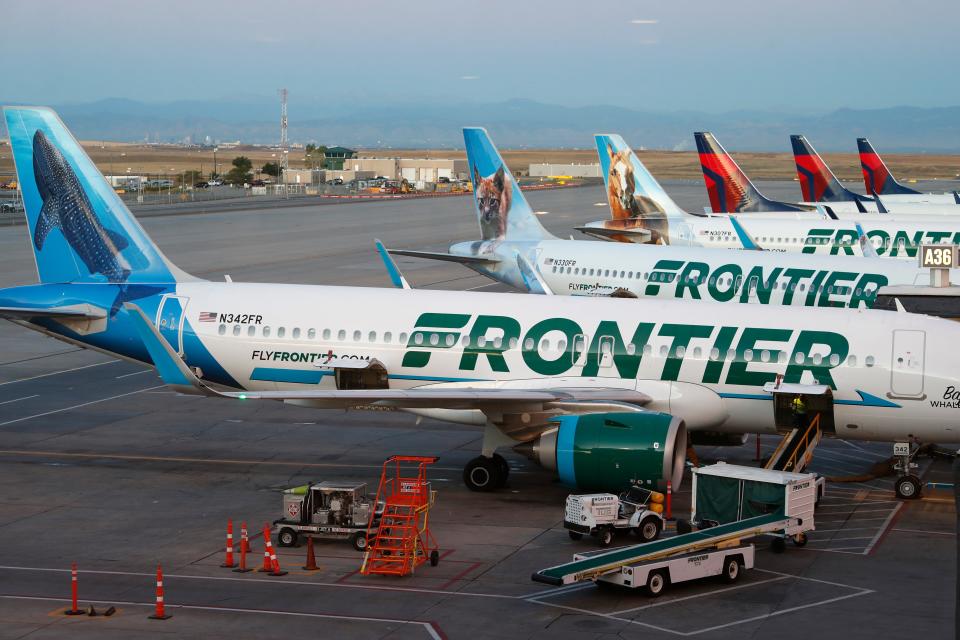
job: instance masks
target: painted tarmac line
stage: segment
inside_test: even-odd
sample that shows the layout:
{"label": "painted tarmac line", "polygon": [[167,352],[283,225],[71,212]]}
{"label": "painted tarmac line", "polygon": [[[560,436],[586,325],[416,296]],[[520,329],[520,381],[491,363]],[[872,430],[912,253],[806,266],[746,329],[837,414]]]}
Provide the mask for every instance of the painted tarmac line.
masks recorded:
{"label": "painted tarmac line", "polygon": [[779,610],[771,613],[756,616],[733,622],[701,629],[694,632],[683,634],[689,636],[702,634],[742,624],[764,620],[774,617],[796,612],[813,607],[817,607],[873,593],[873,591],[865,589],[855,593],[839,596],[829,599]]}
{"label": "painted tarmac line", "polygon": [[821,529],[817,528],[811,533],[834,533],[838,532],[859,531],[871,531],[876,529],[877,527],[875,524],[874,526],[862,527],[848,527],[833,529]]}
{"label": "painted tarmac line", "polygon": [[816,543],[831,543],[839,541],[866,540],[872,540],[874,536],[860,536],[856,537],[837,537],[821,539],[809,538],[807,542],[811,544]]}
{"label": "painted tarmac line", "polygon": [[653,603],[627,609],[612,612],[611,615],[615,615],[620,616],[628,613],[635,612],[700,598],[761,585],[774,582],[790,579],[790,576],[777,576],[755,582],[711,590],[707,592],[698,594],[663,600]]}
{"label": "painted tarmac line", "polygon": [[114,378],[116,379],[121,379],[154,371],[153,369],[146,369],[130,373],[121,375]]}
{"label": "painted tarmac line", "polygon": [[[174,609],[234,613],[263,614],[296,617],[304,617],[322,619],[337,619],[364,622],[413,625],[423,627],[430,637],[436,640],[442,640],[443,635],[436,623],[431,622],[362,616],[354,616],[335,614],[327,614],[268,609],[262,609],[165,603],[166,609]],[[155,607],[155,602],[118,601],[110,600],[92,600],[84,599],[82,602],[96,604],[108,604],[128,606]],[[8,594],[0,594],[0,598],[19,600],[64,602],[64,597],[31,596]]]}
{"label": "painted tarmac line", "polygon": [[530,599],[526,601],[548,607],[566,610],[588,615],[644,627],[666,633],[679,636],[684,636],[688,634],[663,627],[627,618],[618,617],[612,614],[607,614],[582,608],[548,602],[544,602],[536,599]]}
{"label": "painted tarmac line", "polygon": [[876,457],[878,459],[884,459],[889,457],[889,455],[882,454],[865,449],[845,439],[839,439],[837,441],[862,453],[868,455]]}
{"label": "painted tarmac line", "polygon": [[900,503],[901,500],[893,499],[891,500],[867,500],[850,502],[829,504],[822,504],[818,509],[830,508],[842,506],[856,506],[863,505],[886,504]]}
{"label": "painted tarmac line", "polygon": [[108,397],[71,406],[11,420],[0,423],[0,427],[6,426],[12,424],[46,416],[64,412],[79,408],[141,393],[165,386],[165,384],[151,387]]}
{"label": "painted tarmac line", "polygon": [[3,405],[17,402],[34,398],[39,397],[39,394],[35,394],[33,395],[19,398],[0,402],[0,405]]}
{"label": "painted tarmac line", "polygon": [[21,382],[29,381],[52,376],[75,371],[82,370],[94,367],[122,362],[119,360],[111,360],[82,366],[43,374],[0,383],[0,386],[4,386]]}
{"label": "painted tarmac line", "polygon": [[[164,579],[174,579],[247,583],[282,585],[287,584],[301,586],[332,588],[346,588],[363,590],[418,593],[442,596],[461,596],[509,600],[528,599],[521,596],[455,591],[410,587],[395,587],[379,585],[361,585],[349,583],[321,582],[294,580],[279,580],[275,578],[261,578],[250,575],[244,577],[222,576],[208,576],[168,573],[164,573]],[[80,569],[79,574],[102,575],[114,575],[130,577],[155,577],[155,572],[139,572],[112,570],[90,570]],[[71,569],[11,566],[0,566],[0,570],[6,570],[30,572],[70,573]]]}
{"label": "painted tarmac line", "polygon": [[885,521],[881,524],[881,528],[873,539],[869,544],[864,552],[864,555],[869,555],[890,528],[896,516],[900,513],[903,503],[898,503]]}
{"label": "painted tarmac line", "polygon": [[900,528],[892,528],[891,531],[899,532],[912,533],[932,535],[936,535],[954,537],[957,535],[955,532],[937,531],[920,530],[916,529]]}
{"label": "painted tarmac line", "polygon": [[[210,464],[277,466],[308,467],[315,468],[345,468],[382,469],[382,464],[322,463],[268,460],[221,459],[166,456],[131,455],[111,453],[81,452],[67,452],[43,450],[0,450],[0,455],[10,455],[91,459],[105,459],[124,460],[144,462],[164,462]],[[435,470],[461,472],[462,468],[430,467]]]}

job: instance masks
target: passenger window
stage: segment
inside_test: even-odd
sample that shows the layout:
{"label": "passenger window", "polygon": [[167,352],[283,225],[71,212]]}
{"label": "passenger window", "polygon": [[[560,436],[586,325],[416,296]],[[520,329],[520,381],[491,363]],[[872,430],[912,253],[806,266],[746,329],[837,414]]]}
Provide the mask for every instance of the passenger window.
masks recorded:
{"label": "passenger window", "polygon": [[233,330],[233,335],[238,337],[241,333],[241,325],[234,325]]}
{"label": "passenger window", "polygon": [[847,366],[850,367],[856,367],[857,365],[857,359],[855,355],[850,355],[847,360]]}
{"label": "passenger window", "polygon": [[715,361],[719,359],[720,358],[720,354],[719,349],[715,348],[712,348],[709,355],[709,359],[713,361]]}
{"label": "passenger window", "polygon": [[[567,346],[567,342],[565,340],[561,339],[560,341],[559,339],[557,346],[557,351],[562,352],[566,351]],[[511,343],[515,342],[511,339]],[[511,344],[511,348],[515,345]]]}
{"label": "passenger window", "polygon": [[277,338],[283,338],[285,335],[285,328],[280,326],[277,330]]}
{"label": "passenger window", "polygon": [[399,333],[398,342],[402,345],[406,345],[408,340],[408,334],[404,332],[403,331],[400,335]]}
{"label": "passenger window", "polygon": [[292,331],[292,337],[293,339],[297,339],[300,337],[301,333],[301,329],[299,328],[294,328]]}
{"label": "passenger window", "polygon": [[342,329],[338,331],[337,337],[338,341],[342,342],[345,341],[346,337],[346,331]]}
{"label": "passenger window", "polygon": [[750,349],[746,349],[743,354],[743,359],[748,362],[751,362],[753,359],[753,351]]}
{"label": "passenger window", "polygon": [[873,367],[875,363],[875,359],[874,356],[870,355],[865,358],[865,366],[868,367]]}
{"label": "passenger window", "polygon": [[316,337],[316,328],[312,328],[308,330],[307,334],[307,338],[310,340],[314,340]]}
{"label": "passenger window", "polygon": [[693,353],[693,357],[696,359],[701,359],[702,355],[702,348],[700,347],[695,347]]}
{"label": "passenger window", "polygon": [[354,342],[358,342],[360,341],[362,336],[362,332],[356,329],[353,333],[353,340]]}
{"label": "passenger window", "polygon": [[[447,347],[452,347],[455,343],[456,339],[454,335],[455,334],[447,334],[447,335],[445,339],[445,343]],[[389,333],[387,333],[386,336],[389,336]]]}
{"label": "passenger window", "polygon": [[839,365],[840,361],[840,358],[838,354],[835,353],[830,356],[830,360],[829,361],[831,366],[835,367]]}
{"label": "passenger window", "polygon": [[322,333],[322,339],[325,340],[329,340],[331,336],[331,331],[329,328],[325,328]]}
{"label": "passenger window", "polygon": [[534,342],[532,338],[526,338],[524,341],[523,345],[523,349],[526,351],[533,351],[534,347]]}
{"label": "passenger window", "polygon": [[368,342],[372,343],[376,343],[377,341],[377,333],[374,331],[370,331],[368,334]]}
{"label": "passenger window", "polygon": [[220,324],[218,330],[218,334],[221,335],[225,335],[226,331],[226,325],[224,324]]}
{"label": "passenger window", "polygon": [[248,328],[247,334],[250,338],[251,337],[255,336],[256,331],[256,327],[254,325],[250,325]]}
{"label": "passenger window", "polygon": [[518,339],[515,337],[511,337],[508,342],[508,346],[510,349],[514,349],[517,347],[518,343]]}
{"label": "passenger window", "polygon": [[383,340],[385,344],[391,344],[392,342],[392,333],[388,331],[383,334]]}
{"label": "passenger window", "polygon": [[271,330],[269,326],[264,326],[263,329],[263,337],[269,337],[271,334]]}

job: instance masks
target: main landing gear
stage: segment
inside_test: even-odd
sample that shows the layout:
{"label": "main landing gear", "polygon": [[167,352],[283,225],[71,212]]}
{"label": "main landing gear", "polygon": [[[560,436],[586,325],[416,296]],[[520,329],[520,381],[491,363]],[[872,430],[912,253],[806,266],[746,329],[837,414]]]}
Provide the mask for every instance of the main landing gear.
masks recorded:
{"label": "main landing gear", "polygon": [[463,471],[463,481],[471,491],[487,492],[499,489],[505,485],[509,475],[509,467],[505,459],[501,455],[494,453],[491,457],[479,456],[468,462]]}

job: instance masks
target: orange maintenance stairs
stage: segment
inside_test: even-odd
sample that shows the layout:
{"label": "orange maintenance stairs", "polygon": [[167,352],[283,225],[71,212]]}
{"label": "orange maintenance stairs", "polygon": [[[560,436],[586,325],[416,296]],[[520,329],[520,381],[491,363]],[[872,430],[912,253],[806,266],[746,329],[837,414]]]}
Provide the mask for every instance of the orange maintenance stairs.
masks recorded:
{"label": "orange maintenance stairs", "polygon": [[[375,504],[379,505],[383,501],[384,506],[377,531],[365,554],[360,572],[363,576],[372,574],[405,576],[413,573],[416,567],[429,560],[433,567],[439,563],[438,546],[429,528],[429,512],[436,495],[426,478],[426,468],[437,461],[437,457],[409,456],[392,456],[384,462]],[[369,531],[376,516],[375,508],[367,527]]]}

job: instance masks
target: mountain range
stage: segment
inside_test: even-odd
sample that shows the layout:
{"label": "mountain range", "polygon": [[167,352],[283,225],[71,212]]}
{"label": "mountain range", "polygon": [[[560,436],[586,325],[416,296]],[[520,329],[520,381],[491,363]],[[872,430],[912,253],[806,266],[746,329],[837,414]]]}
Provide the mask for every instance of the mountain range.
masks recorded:
{"label": "mountain range", "polygon": [[[663,111],[648,107],[632,109],[607,105],[568,107],[527,100],[513,100],[499,103],[471,103],[438,105],[416,104],[385,105],[380,103],[348,104],[292,101],[289,110],[289,137],[292,142],[310,142],[364,148],[462,148],[461,126],[486,126],[498,144],[505,148],[586,148],[591,146],[594,132],[617,132],[637,148],[692,150],[694,130],[712,130],[731,151],[789,151],[789,134],[804,133],[820,151],[855,151],[855,137],[868,136],[881,152],[960,153],[960,106],[924,108],[906,106],[880,109],[840,109],[817,114],[767,110],[746,110],[718,113],[691,111]],[[251,95],[227,99],[151,103],[115,98],[80,104],[52,105],[79,139],[92,140],[172,142],[190,137],[194,142],[240,140],[245,143],[273,144],[279,140],[279,105],[276,100]]]}

